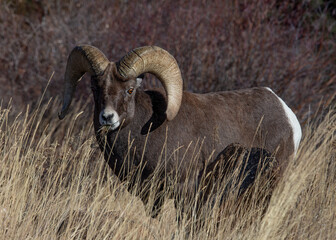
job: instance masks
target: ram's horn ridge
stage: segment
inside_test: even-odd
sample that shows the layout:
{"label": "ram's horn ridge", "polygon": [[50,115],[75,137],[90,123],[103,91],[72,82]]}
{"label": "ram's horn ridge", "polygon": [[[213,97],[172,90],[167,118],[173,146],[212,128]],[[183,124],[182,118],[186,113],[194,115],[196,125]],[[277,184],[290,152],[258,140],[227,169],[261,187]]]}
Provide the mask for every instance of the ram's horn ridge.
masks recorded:
{"label": "ram's horn ridge", "polygon": [[65,74],[63,105],[61,112],[59,114],[59,118],[63,119],[67,113],[69,107],[71,103],[74,93],[76,89],[77,83],[82,76],[87,72],[91,75],[101,75],[106,68],[109,62],[105,55],[101,51],[95,47],[87,45],[81,45],[83,46],[78,46],[73,49],[68,58]]}
{"label": "ram's horn ridge", "polygon": [[182,100],[183,82],[180,70],[177,62],[174,57],[165,50],[159,47],[155,46],[147,46],[138,48],[132,50],[123,57],[117,64],[118,71],[122,78],[126,80],[129,78],[136,77],[142,74],[147,72],[152,74],[156,76],[164,86],[167,96],[167,107],[166,114],[169,121],[175,118],[179,110]]}

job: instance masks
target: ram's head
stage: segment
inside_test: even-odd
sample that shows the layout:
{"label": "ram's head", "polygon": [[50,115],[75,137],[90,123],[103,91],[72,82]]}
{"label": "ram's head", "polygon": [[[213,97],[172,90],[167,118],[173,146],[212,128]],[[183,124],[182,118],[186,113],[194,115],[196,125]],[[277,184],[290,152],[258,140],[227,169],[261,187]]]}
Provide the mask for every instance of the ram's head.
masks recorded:
{"label": "ram's head", "polygon": [[63,119],[67,113],[73,97],[78,81],[87,71],[91,76],[91,85],[93,92],[96,109],[99,113],[99,121],[100,125],[108,125],[112,131],[117,129],[122,122],[124,127],[133,119],[135,106],[134,102],[137,89],[140,85],[144,73],[150,73],[156,76],[162,83],[167,95],[167,106],[166,115],[168,120],[172,120],[177,114],[181,105],[183,84],[181,74],[175,58],[166,51],[158,47],[152,46],[143,47],[132,50],[117,62],[110,62],[100,50],[92,46],[86,45],[75,47],[70,54],[68,59],[65,76],[63,106],[59,115],[59,119]]}

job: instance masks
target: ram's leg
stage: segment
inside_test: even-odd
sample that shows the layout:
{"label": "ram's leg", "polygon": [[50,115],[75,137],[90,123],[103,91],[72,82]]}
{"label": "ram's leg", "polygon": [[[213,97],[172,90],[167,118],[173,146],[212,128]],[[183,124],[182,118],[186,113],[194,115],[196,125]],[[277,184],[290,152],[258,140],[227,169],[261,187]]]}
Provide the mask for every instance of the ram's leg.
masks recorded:
{"label": "ram's leg", "polygon": [[154,196],[154,200],[152,208],[150,213],[152,218],[156,218],[161,211],[162,208],[164,203],[165,197],[164,184],[160,182],[158,190],[155,191]]}

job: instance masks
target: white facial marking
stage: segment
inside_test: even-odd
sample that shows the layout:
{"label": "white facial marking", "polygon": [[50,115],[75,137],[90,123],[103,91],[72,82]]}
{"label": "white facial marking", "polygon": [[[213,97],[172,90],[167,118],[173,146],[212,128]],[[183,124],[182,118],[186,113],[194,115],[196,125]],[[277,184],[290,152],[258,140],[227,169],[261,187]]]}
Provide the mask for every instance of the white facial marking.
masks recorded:
{"label": "white facial marking", "polygon": [[300,124],[296,116],[292,110],[288,107],[284,101],[273,92],[270,88],[266,87],[266,89],[272,92],[278,98],[282,105],[287,116],[289,122],[292,128],[293,133],[294,149],[294,155],[296,155],[299,145],[302,136],[302,132]]}
{"label": "white facial marking", "polygon": [[115,110],[110,107],[107,107],[101,111],[99,115],[99,121],[101,125],[106,125],[110,126],[112,130],[114,130],[119,127],[120,123],[120,118],[118,114]]}

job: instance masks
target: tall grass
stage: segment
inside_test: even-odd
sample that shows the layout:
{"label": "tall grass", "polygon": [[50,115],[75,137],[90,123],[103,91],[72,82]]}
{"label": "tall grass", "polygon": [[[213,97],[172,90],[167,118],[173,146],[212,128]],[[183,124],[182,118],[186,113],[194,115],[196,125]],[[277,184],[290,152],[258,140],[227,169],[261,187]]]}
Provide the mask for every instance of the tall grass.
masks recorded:
{"label": "tall grass", "polygon": [[[155,219],[151,219],[147,214],[141,201],[127,192],[125,183],[120,183],[108,167],[96,145],[90,118],[84,114],[78,114],[85,104],[75,103],[73,115],[60,122],[57,118],[58,101],[51,100],[46,104],[33,111],[27,107],[27,111],[13,116],[10,105],[0,107],[0,239],[156,239],[185,239],[186,231],[193,230],[189,235],[189,239],[333,239],[336,234],[336,158],[336,115],[334,110],[330,110],[319,125],[307,125],[304,131],[304,137],[297,156],[289,165],[283,177],[277,185],[269,202],[269,207],[265,210],[266,199],[260,199],[258,192],[251,192],[247,201],[237,201],[234,196],[229,196],[221,206],[205,207],[200,216],[205,224],[197,224],[197,219],[185,219],[177,226],[175,206],[171,200],[166,200],[162,213]],[[190,205],[196,204],[190,200]]]}
{"label": "tall grass", "polygon": [[[336,124],[335,110],[324,111],[316,117],[314,113],[335,101],[336,80],[335,14],[332,2],[311,0],[299,2],[254,0],[250,1],[98,1],[33,1],[27,0],[19,1],[5,0],[0,2],[0,101],[0,164],[0,239],[172,239],[183,239],[188,231],[191,239],[332,239],[336,234],[336,195],[335,136]],[[178,61],[187,91],[204,92],[258,86],[268,86],[274,89],[296,113],[304,127],[304,137],[296,159],[291,162],[269,201],[267,185],[260,184],[246,197],[238,201],[234,194],[228,196],[222,205],[212,209],[206,206],[198,217],[202,219],[204,224],[199,224],[199,218],[184,218],[181,223],[176,223],[176,211],[172,200],[167,200],[161,213],[156,220],[149,218],[141,201],[127,192],[127,183],[120,183],[105,163],[94,138],[91,111],[81,111],[92,107],[92,99],[88,97],[86,102],[77,100],[73,104],[72,115],[60,122],[57,117],[58,101],[49,99],[60,93],[67,56],[74,46],[82,43],[92,44],[100,48],[110,60],[117,60],[132,48],[144,45],[158,45],[172,53]],[[77,96],[90,96],[87,77],[78,85]],[[55,74],[50,87],[44,92],[45,86],[49,84],[48,77],[53,70]],[[188,208],[193,211],[196,202],[190,200]],[[43,102],[36,101],[43,93]],[[264,190],[266,195],[260,195],[258,190]]]}

